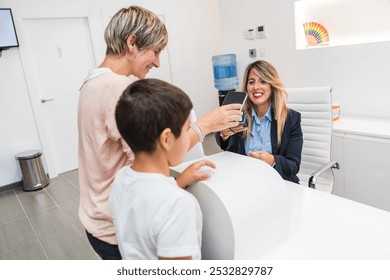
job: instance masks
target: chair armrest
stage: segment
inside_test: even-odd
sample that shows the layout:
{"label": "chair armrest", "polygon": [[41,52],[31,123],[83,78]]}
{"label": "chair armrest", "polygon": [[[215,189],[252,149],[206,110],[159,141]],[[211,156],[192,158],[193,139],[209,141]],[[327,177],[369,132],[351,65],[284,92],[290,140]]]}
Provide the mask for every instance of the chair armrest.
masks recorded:
{"label": "chair armrest", "polygon": [[332,168],[340,169],[339,163],[335,161],[330,161],[324,165],[314,172],[309,179],[308,186],[308,187],[313,188],[315,189],[315,185],[317,180],[319,176],[329,169]]}

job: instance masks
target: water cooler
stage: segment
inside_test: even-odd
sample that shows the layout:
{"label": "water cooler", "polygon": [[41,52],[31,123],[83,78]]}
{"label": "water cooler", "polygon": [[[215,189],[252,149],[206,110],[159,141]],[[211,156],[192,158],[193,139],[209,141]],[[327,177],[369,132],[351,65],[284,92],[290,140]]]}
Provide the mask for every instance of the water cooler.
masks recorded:
{"label": "water cooler", "polygon": [[225,54],[223,55],[217,55],[212,57],[213,68],[214,78],[214,86],[218,89],[219,103],[221,105],[224,99],[227,92],[236,90],[236,88],[238,85],[237,69],[236,54]]}

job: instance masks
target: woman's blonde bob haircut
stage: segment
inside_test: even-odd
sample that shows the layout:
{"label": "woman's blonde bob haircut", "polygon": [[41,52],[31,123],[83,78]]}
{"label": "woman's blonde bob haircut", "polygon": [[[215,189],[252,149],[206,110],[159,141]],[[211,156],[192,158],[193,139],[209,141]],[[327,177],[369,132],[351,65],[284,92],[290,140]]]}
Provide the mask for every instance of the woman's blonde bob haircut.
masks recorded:
{"label": "woman's blonde bob haircut", "polygon": [[106,55],[125,55],[128,50],[126,44],[128,38],[133,35],[135,39],[134,43],[140,51],[146,50],[152,48],[164,49],[168,41],[168,33],[164,24],[157,15],[146,9],[138,6],[131,6],[128,8],[123,8],[116,13],[112,18],[105,30],[104,38],[107,45]]}

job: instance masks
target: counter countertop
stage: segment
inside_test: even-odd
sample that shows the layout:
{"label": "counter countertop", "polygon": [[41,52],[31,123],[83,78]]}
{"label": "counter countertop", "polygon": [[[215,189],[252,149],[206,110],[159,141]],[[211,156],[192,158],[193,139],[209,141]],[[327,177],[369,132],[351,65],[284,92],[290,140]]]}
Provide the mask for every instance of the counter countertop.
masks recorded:
{"label": "counter countertop", "polygon": [[359,118],[355,117],[341,116],[339,120],[333,122],[333,132],[340,133],[348,133],[365,136],[371,136],[385,138],[390,138],[390,120],[378,119],[367,119]]}
{"label": "counter countertop", "polygon": [[[264,255],[260,254],[258,258],[265,259],[383,259],[390,260],[390,212],[385,211],[334,195],[283,180],[288,190],[291,209],[289,215],[289,226],[286,233],[287,238]],[[235,165],[235,177],[246,172],[240,172],[240,167],[247,163],[252,163],[251,158],[244,156],[227,152],[223,152],[205,157],[217,164],[217,169],[212,170],[212,179],[201,183],[218,185],[219,192],[214,193],[222,198],[225,189],[236,187],[244,188],[238,183],[228,181],[225,177],[231,176],[229,169],[223,166],[228,165]],[[237,207],[247,207],[250,200],[249,197],[247,201],[233,200]],[[255,179],[250,187],[262,187]],[[175,167],[171,169],[181,172],[185,167]],[[266,169],[257,171],[261,174],[270,169]],[[274,213],[266,213],[272,218]],[[257,203],[258,208],[263,206]]]}
{"label": "counter countertop", "polygon": [[290,182],[286,182],[291,195],[291,206],[290,227],[287,240],[279,246],[267,254],[261,257],[263,259],[376,259],[390,259],[390,212],[382,210],[330,194],[298,185]]}

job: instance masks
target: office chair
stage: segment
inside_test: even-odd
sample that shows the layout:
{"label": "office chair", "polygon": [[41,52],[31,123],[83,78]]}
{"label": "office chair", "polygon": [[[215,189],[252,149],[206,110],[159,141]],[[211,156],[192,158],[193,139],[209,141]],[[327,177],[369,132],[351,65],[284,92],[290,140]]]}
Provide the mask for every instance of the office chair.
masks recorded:
{"label": "office chair", "polygon": [[331,193],[333,188],[334,181],[332,168],[340,168],[338,163],[330,159],[331,151],[332,129],[333,122],[332,115],[331,87],[310,87],[306,88],[287,88],[288,97],[287,101],[288,107],[301,113],[301,121],[303,136],[303,146],[300,170],[298,176],[300,179],[300,184],[316,189]]}

